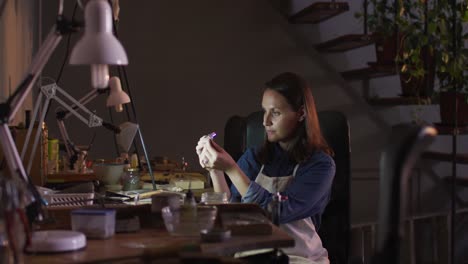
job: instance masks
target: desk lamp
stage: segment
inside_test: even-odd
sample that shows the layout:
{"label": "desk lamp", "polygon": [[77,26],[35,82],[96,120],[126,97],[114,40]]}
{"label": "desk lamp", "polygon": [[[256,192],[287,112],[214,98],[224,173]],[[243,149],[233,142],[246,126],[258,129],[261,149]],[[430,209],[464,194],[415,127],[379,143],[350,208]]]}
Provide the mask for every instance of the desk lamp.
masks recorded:
{"label": "desk lamp", "polygon": [[125,122],[119,126],[120,133],[116,134],[117,143],[124,152],[128,152],[137,134],[137,132],[144,153],[147,164],[148,170],[152,183],[153,190],[156,190],[156,186],[155,179],[153,174],[151,165],[145,145],[143,137],[138,124],[130,122]]}
{"label": "desk lamp", "polygon": [[130,98],[127,93],[125,93],[122,89],[120,80],[118,77],[114,76],[109,80],[110,93],[107,99],[106,103],[107,107],[115,107],[116,112],[122,112],[123,110],[123,104],[130,103]]}
{"label": "desk lamp", "polygon": [[[80,101],[89,102],[89,94],[85,96],[86,100],[77,101],[72,96],[67,93],[55,83],[53,83],[41,87],[40,92],[37,98],[31,119],[31,123],[35,123],[43,97],[45,96],[45,100],[42,109],[47,109],[51,101],[54,100],[67,110],[57,112],[57,119],[58,125],[67,153],[72,168],[74,163],[79,152],[69,137],[63,121],[71,114],[75,115],[80,120],[90,128],[102,126],[114,132],[119,132],[119,128],[108,123],[85,107]],[[27,173],[30,173],[34,154],[36,150],[39,140],[41,131],[37,129],[27,167]],[[128,103],[129,99],[125,92],[120,91],[118,95],[114,95],[118,92],[114,92],[111,106],[121,104]],[[22,161],[25,161],[25,157],[32,131],[33,126],[30,126],[27,132],[25,142],[21,154]],[[115,84],[119,79],[116,77],[112,77],[110,83],[111,86],[110,91],[114,90]],[[43,111],[39,120],[39,125],[45,120],[46,111]],[[80,114],[79,109],[86,114],[87,118]],[[95,91],[103,91],[103,89],[95,89]],[[111,91],[111,97],[113,95]],[[99,94],[99,92],[94,94]]]}
{"label": "desk lamp", "polygon": [[126,54],[121,44],[112,33],[112,13],[109,4],[104,0],[93,0],[86,5],[85,16],[86,29],[83,37],[78,41],[73,50],[70,57],[70,64],[77,65],[91,65],[91,80],[93,88],[104,88],[108,87],[109,75],[108,65],[128,65],[128,60]]}
{"label": "desk lamp", "polygon": [[[109,95],[107,99],[106,105],[110,107],[114,106],[117,111],[122,111],[123,107],[122,105],[130,102],[129,96],[122,90],[119,78],[115,76],[110,78],[109,83],[109,88],[103,89],[95,89],[77,101],[73,100],[73,105],[61,105],[67,109],[62,111],[58,111],[56,114],[58,125],[62,139],[65,144],[67,153],[69,159],[76,156],[77,152],[69,138],[67,131],[65,127],[64,120],[73,114],[79,118],[90,127],[104,126],[106,128],[116,133],[120,132],[119,128],[107,122],[102,121],[102,119],[93,119],[97,117],[83,106],[102,93],[109,91]],[[76,112],[81,109],[90,116],[87,121]]]}
{"label": "desk lamp", "polygon": [[[60,0],[56,22],[40,47],[31,63],[26,75],[15,91],[5,102],[0,104],[0,144],[4,154],[6,162],[11,173],[10,181],[18,181],[27,189],[27,193],[13,192],[6,200],[27,200],[26,210],[30,222],[36,219],[42,219],[43,215],[41,206],[44,202],[35,186],[26,172],[12,136],[9,126],[27,96],[30,92],[40,73],[64,35],[77,31],[78,24],[72,21],[68,21],[62,14],[64,1]],[[119,42],[112,34],[112,11],[109,4],[106,0],[90,0],[85,6],[85,32],[83,37],[72,51],[70,64],[91,64],[92,84],[94,88],[106,88],[109,78],[107,65],[127,65],[128,61],[125,51]],[[61,247],[61,250],[74,250],[85,246],[85,242],[78,244],[72,244],[65,248]],[[16,204],[10,211],[22,211],[24,206]],[[21,251],[14,249],[13,254],[16,260]],[[11,236],[12,232],[7,232],[11,243],[16,240]],[[5,208],[1,206],[1,213],[5,213]],[[5,199],[1,199],[4,204]],[[17,224],[13,222],[8,224]]]}

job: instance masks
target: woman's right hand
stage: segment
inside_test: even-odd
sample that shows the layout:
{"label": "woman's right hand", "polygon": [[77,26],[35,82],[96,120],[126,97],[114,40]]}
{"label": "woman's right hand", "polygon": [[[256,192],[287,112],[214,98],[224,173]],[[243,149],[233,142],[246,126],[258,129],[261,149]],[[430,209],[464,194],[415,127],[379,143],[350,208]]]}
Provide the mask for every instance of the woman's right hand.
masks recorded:
{"label": "woman's right hand", "polygon": [[236,163],[230,155],[221,147],[212,140],[208,139],[204,145],[201,154],[201,161],[205,168],[210,168],[222,171],[227,172],[236,167],[238,167]]}

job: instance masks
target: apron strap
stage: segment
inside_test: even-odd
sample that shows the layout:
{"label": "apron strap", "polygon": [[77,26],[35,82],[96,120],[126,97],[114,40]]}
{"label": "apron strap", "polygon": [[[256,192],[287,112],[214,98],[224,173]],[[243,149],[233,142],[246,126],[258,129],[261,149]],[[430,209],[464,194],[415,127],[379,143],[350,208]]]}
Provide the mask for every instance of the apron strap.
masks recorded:
{"label": "apron strap", "polygon": [[260,169],[259,174],[263,172],[264,166],[264,165],[263,163]]}
{"label": "apron strap", "polygon": [[292,173],[293,179],[295,177],[297,170],[299,166],[299,164],[296,164],[296,165],[293,171],[293,175]]}

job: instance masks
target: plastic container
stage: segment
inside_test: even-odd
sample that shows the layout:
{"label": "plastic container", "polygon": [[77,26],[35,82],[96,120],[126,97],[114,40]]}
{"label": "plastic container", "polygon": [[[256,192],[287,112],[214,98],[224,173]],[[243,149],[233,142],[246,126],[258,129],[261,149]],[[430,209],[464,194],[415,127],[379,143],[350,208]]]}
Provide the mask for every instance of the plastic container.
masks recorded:
{"label": "plastic container", "polygon": [[203,204],[208,204],[206,205],[213,204],[224,204],[228,203],[227,193],[223,192],[203,192],[201,196],[201,201],[199,201]]}
{"label": "plastic container", "polygon": [[123,175],[125,164],[121,163],[94,163],[93,168],[95,174],[98,180],[102,182],[106,185],[114,185],[120,182],[121,176]]}
{"label": "plastic container", "polygon": [[194,218],[191,211],[186,212],[184,207],[178,208],[180,209],[172,210],[169,206],[162,209],[162,214],[164,221],[165,226],[167,230],[171,235],[176,236],[200,236],[200,230],[210,230],[213,228],[216,217],[217,212],[217,208],[214,206],[198,206],[196,210],[196,215]]}
{"label": "plastic container", "polygon": [[173,209],[177,209],[181,207],[181,195],[177,193],[166,193],[162,192],[164,193],[159,193],[152,196],[151,197],[152,201],[151,210],[152,213],[161,213],[162,208],[168,206]]}
{"label": "plastic container", "polygon": [[88,238],[93,238],[104,239],[109,238],[113,236],[115,232],[115,214],[116,214],[114,209],[79,209],[71,211],[71,216],[72,230],[77,231],[83,232]]}

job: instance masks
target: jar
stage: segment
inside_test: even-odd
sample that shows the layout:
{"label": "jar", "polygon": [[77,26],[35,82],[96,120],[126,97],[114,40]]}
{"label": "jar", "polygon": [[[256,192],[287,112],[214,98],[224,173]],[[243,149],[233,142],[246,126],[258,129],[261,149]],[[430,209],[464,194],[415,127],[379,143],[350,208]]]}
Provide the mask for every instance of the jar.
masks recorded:
{"label": "jar", "polygon": [[124,173],[121,178],[122,184],[122,189],[123,191],[127,191],[139,189],[139,183],[140,179],[139,174],[139,169],[137,168],[125,168]]}

